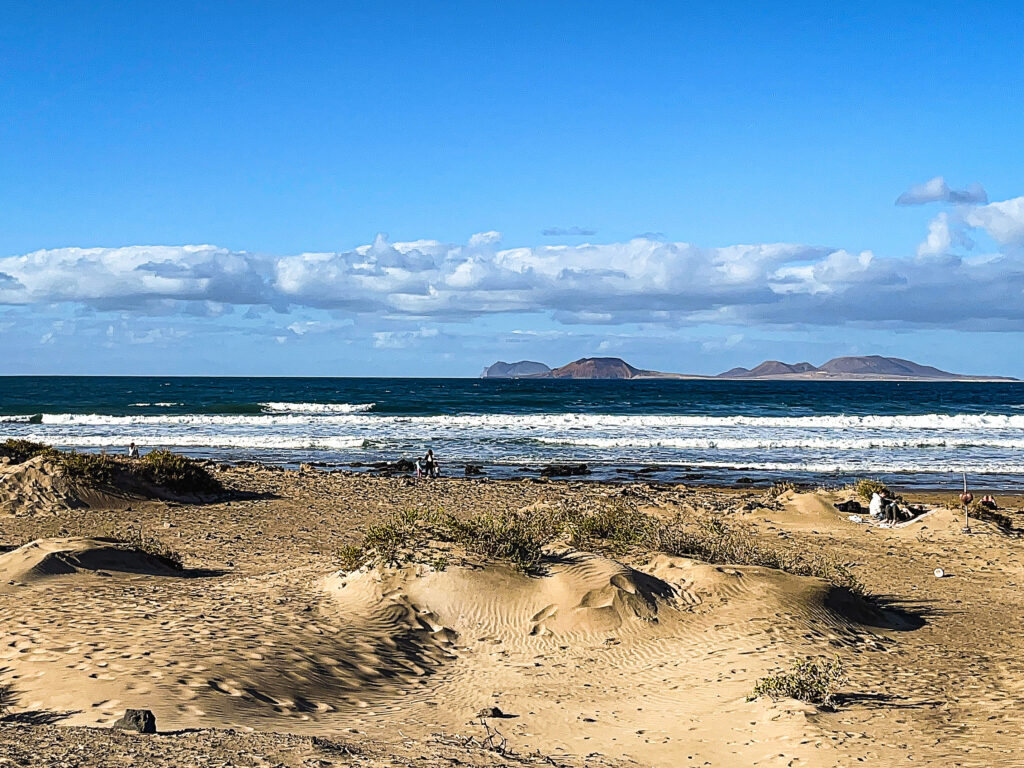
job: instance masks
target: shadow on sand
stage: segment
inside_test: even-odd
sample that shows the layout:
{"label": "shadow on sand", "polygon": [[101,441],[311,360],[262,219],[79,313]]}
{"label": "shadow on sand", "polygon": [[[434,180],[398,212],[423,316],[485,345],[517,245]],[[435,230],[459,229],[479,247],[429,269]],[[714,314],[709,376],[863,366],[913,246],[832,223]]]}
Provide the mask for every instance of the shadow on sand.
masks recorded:
{"label": "shadow on sand", "polygon": [[914,631],[924,626],[929,619],[950,614],[949,610],[936,608],[930,601],[916,600],[912,601],[890,595],[873,595],[869,597],[861,597],[842,587],[831,589],[824,603],[828,609],[856,623],[880,629],[895,631]]}
{"label": "shadow on sand", "polygon": [[3,682],[3,677],[10,673],[10,668],[0,668],[0,724],[43,725],[50,725],[58,723],[71,716],[80,713],[74,710],[66,711],[31,710],[15,712],[9,710],[17,706],[19,698],[10,683]]}

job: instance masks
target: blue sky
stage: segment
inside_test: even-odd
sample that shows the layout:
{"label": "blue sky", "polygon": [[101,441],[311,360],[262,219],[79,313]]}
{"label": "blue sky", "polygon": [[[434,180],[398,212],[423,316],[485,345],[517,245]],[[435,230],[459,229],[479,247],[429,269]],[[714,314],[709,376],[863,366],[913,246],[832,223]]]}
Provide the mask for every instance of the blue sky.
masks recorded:
{"label": "blue sky", "polygon": [[[886,4],[620,3],[88,3],[38,4],[0,4],[0,305],[1,373],[103,373],[473,375],[496,358],[533,358],[556,364],[588,354],[616,354],[644,367],[709,373],[771,357],[820,363],[835,354],[888,353],[958,370],[1024,375],[1018,354],[1024,328],[1024,17],[1010,3]],[[896,197],[939,176],[909,205],[895,205]]]}

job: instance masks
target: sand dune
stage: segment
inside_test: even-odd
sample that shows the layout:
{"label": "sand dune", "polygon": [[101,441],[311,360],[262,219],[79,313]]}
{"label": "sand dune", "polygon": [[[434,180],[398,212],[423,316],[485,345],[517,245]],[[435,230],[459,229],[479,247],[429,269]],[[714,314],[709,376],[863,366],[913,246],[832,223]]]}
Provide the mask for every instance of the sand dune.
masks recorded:
{"label": "sand dune", "polygon": [[17,514],[30,514],[85,506],[84,502],[79,499],[71,485],[61,477],[52,461],[43,456],[38,456],[21,463],[11,463],[6,459],[0,459],[0,513]]}
{"label": "sand dune", "polygon": [[124,543],[108,539],[66,538],[37,540],[0,556],[0,589],[4,583],[29,584],[49,577],[91,573],[96,574],[131,573],[164,576],[181,575],[179,571],[157,558]]}
{"label": "sand dune", "polygon": [[[107,726],[130,706],[154,709],[161,730],[217,727],[375,740],[384,744],[481,731],[474,714],[494,705],[511,716],[491,721],[520,754],[571,755],[623,765],[837,765],[946,757],[967,765],[954,724],[969,721],[985,731],[986,765],[1014,752],[1011,700],[1022,691],[1014,625],[990,625],[964,608],[941,613],[904,613],[885,600],[873,605],[821,581],[763,568],[716,565],[665,555],[621,559],[570,549],[552,551],[540,576],[528,576],[500,563],[454,557],[443,571],[422,563],[341,573],[332,567],[331,545],[384,509],[435,504],[442,495],[455,510],[552,504],[561,496],[604,498],[615,489],[554,484],[406,484],[385,479],[332,477],[322,473],[259,473],[269,497],[207,506],[150,504],[129,515],[187,553],[192,570],[176,571],[130,547],[91,537],[42,539],[0,555],[0,677],[15,691],[17,710],[64,714],[63,724]],[[982,594],[1009,606],[1024,572],[1014,539],[990,524],[976,523],[979,535],[964,539],[955,513],[941,510],[914,528],[891,531],[853,524],[833,508],[834,494],[798,494],[762,508],[754,494],[678,493],[647,488],[642,497],[654,507],[722,505],[770,539],[843,551],[878,594],[919,594],[924,604],[968,606]],[[865,697],[833,714],[794,701],[746,700],[756,680],[798,658],[842,655],[853,677],[846,691]],[[60,514],[69,529],[126,512],[70,511]],[[972,658],[970,680],[957,678],[958,658],[969,657],[961,641],[985,652]],[[34,517],[7,517],[7,531],[42,528]],[[953,575],[938,581],[930,573],[937,564]],[[990,578],[998,564],[1009,584]]]}
{"label": "sand dune", "polygon": [[[507,726],[524,744],[584,754],[592,741],[649,764],[674,765],[666,745],[694,738],[679,727],[688,717],[720,710],[724,729],[736,712],[750,709],[744,700],[752,681],[778,657],[823,640],[853,646],[865,641],[865,630],[828,606],[829,588],[821,582],[755,568],[721,568],[661,555],[640,571],[599,555],[568,551],[552,559],[547,576],[529,577],[497,563],[435,570],[421,564],[320,577],[307,569],[255,578],[180,579],[133,551],[96,540],[41,540],[1,556],[2,577],[22,582],[18,607],[0,614],[6,630],[0,663],[28,705],[71,712],[68,723],[107,725],[131,705],[153,707],[163,727],[223,726],[328,733],[351,726],[380,735],[400,720],[405,731],[422,734],[464,728],[480,707],[494,705],[517,715]],[[758,765],[780,739],[796,748],[807,727],[803,705],[778,708],[757,704],[768,721],[763,739],[729,739],[718,747]],[[119,570],[124,578],[95,583],[102,570]]]}

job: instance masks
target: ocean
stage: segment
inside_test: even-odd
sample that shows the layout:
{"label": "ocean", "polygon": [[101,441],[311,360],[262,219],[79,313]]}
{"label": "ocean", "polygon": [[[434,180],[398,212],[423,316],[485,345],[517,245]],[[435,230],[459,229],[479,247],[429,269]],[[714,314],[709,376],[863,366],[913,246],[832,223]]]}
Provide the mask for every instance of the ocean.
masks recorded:
{"label": "ocean", "polygon": [[24,438],[82,450],[124,451],[131,440],[146,450],[157,446],[221,461],[251,460],[293,466],[307,461],[333,467],[414,457],[433,447],[448,475],[462,475],[464,463],[481,464],[490,477],[527,476],[548,463],[586,462],[593,478],[628,480],[638,476],[666,482],[765,484],[779,479],[830,484],[870,475],[904,488],[956,488],[964,471],[975,488],[1024,490],[1024,383],[800,382],[651,380],[627,381],[350,378],[61,377],[0,377],[0,438]]}

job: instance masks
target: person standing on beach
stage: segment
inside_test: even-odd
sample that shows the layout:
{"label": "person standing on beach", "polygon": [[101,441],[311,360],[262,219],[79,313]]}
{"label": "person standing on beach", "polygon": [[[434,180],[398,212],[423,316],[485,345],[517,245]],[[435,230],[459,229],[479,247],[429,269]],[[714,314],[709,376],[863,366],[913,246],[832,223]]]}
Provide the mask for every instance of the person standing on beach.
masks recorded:
{"label": "person standing on beach", "polygon": [[427,453],[422,461],[424,470],[427,477],[432,479],[439,477],[439,464],[433,453],[432,449],[428,449]]}
{"label": "person standing on beach", "polygon": [[131,459],[139,459],[140,455],[139,450],[136,444],[132,441],[129,446],[128,451],[128,457]]}

